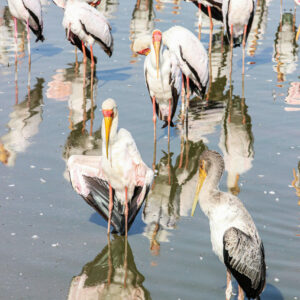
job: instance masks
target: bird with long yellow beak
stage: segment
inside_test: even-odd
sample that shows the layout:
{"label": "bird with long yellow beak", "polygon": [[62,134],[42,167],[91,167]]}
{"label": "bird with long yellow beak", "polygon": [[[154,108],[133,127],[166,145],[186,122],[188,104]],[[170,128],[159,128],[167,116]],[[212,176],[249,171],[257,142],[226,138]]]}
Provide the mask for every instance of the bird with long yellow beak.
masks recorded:
{"label": "bird with long yellow beak", "polygon": [[244,292],[248,299],[258,299],[265,286],[266,280],[266,269],[264,247],[254,222],[251,216],[239,198],[229,193],[223,192],[218,189],[219,182],[224,170],[224,161],[222,157],[218,152],[207,150],[200,155],[199,177],[192,212],[193,216],[198,201],[203,212],[209,219],[212,247],[214,252],[225,265],[227,269],[227,278],[226,299],[230,299],[232,293],[231,274],[235,277],[238,283],[238,299],[244,299]]}
{"label": "bird with long yellow beak", "polygon": [[149,191],[153,178],[153,171],[143,162],[134,140],[129,131],[122,128],[118,131],[118,111],[116,103],[113,99],[108,99],[103,102],[102,107],[103,120],[102,123],[102,156],[96,156],[74,155],[69,158],[68,163],[68,167],[72,184],[76,192],[82,196],[89,205],[90,205],[108,221],[108,228],[107,233],[110,234],[110,223],[114,228],[114,232],[127,236],[127,233]]}

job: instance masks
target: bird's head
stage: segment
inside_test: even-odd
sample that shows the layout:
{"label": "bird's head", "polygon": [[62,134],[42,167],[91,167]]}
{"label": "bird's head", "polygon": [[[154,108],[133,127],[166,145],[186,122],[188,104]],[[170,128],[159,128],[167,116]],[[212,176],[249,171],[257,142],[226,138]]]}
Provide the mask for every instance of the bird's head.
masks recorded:
{"label": "bird's head", "polygon": [[157,78],[159,78],[159,54],[161,45],[162,37],[162,33],[161,31],[156,29],[152,33],[152,41],[155,52],[156,60]]}
{"label": "bird's head", "polygon": [[210,181],[211,185],[211,187],[215,188],[218,185],[219,181],[224,169],[224,161],[222,157],[218,152],[209,150],[205,150],[201,155],[200,157],[199,168],[199,177],[193,204],[192,209],[191,215],[193,216],[198,200],[200,192],[204,182],[209,175],[209,177],[208,181]]}
{"label": "bird's head", "polygon": [[118,112],[117,109],[117,105],[115,101],[113,99],[109,98],[102,103],[102,112],[104,119],[105,133],[106,151],[106,155],[108,159],[108,150],[110,134],[113,120],[117,117]]}

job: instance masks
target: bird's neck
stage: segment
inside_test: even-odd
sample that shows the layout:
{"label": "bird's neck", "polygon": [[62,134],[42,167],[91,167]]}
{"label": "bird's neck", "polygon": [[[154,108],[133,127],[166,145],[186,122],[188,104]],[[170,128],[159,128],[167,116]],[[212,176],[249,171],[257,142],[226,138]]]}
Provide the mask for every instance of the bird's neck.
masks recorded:
{"label": "bird's neck", "polygon": [[218,200],[215,196],[218,189],[219,182],[221,178],[223,172],[223,168],[220,169],[220,166],[217,166],[217,164],[215,164],[211,166],[211,168],[208,174],[203,183],[203,185],[199,195],[200,204],[201,208],[206,215],[209,216],[212,209],[214,209],[215,204]]}

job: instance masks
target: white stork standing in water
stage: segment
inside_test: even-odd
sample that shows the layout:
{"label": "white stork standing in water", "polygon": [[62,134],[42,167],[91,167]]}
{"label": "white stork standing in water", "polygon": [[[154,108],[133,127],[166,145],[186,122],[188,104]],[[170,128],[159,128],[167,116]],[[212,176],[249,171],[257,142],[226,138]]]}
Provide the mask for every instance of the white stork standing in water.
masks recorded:
{"label": "white stork standing in water", "polygon": [[17,38],[18,33],[17,30],[17,19],[21,20],[26,24],[27,32],[28,48],[29,66],[31,63],[30,39],[30,34],[29,27],[36,36],[36,43],[40,40],[43,42],[44,41],[43,30],[42,9],[40,0],[8,0],[8,5],[11,15],[13,16],[15,28],[15,41]]}
{"label": "white stork standing in water", "polygon": [[241,201],[234,195],[220,191],[218,185],[224,169],[224,162],[222,157],[218,152],[206,150],[201,154],[200,159],[199,178],[193,205],[192,214],[193,215],[197,202],[199,201],[200,207],[209,219],[210,225],[212,248],[215,253],[227,268],[227,277],[226,300],[230,299],[232,293],[231,274],[235,277],[239,285],[239,300],[244,299],[244,291],[248,298],[260,299],[259,296],[265,287],[266,275],[266,269],[263,244],[260,238],[253,220]]}
{"label": "white stork standing in water", "polygon": [[144,64],[144,72],[147,88],[152,101],[153,111],[154,132],[156,132],[156,113],[160,120],[166,121],[162,128],[166,127],[168,124],[168,137],[170,126],[174,127],[172,120],[176,111],[180,90],[181,74],[176,57],[170,53],[166,48],[163,52],[162,38],[162,34],[160,30],[154,30],[152,34],[152,40],[150,46],[150,53],[146,58]]}
{"label": "white stork standing in water", "polygon": [[[65,9],[63,21],[63,26],[66,30],[67,38],[70,42],[82,51],[84,56],[84,62],[86,62],[86,55],[91,61],[91,66],[94,67],[94,65],[97,61],[93,54],[93,45],[96,41],[110,58],[113,51],[113,39],[110,25],[108,21],[101,12],[94,8],[102,1],[92,1],[68,0],[65,4],[65,0],[53,0],[55,4]],[[90,47],[90,52],[87,47],[88,46]]]}
{"label": "white stork standing in water", "polygon": [[[180,70],[182,74],[182,90],[183,108],[184,106],[184,86],[187,93],[187,100],[190,96],[190,92],[194,92],[202,98],[205,92],[209,77],[208,58],[207,53],[202,44],[193,33],[181,26],[175,26],[162,33],[158,30],[153,30],[152,37],[144,36],[136,40],[133,45],[132,49],[140,54],[149,54],[145,60],[144,67],[145,77],[148,89],[153,105],[153,117],[154,127],[156,127],[156,113],[163,121],[167,119],[170,126],[173,126],[172,119],[175,113],[180,91]],[[162,51],[162,43],[169,49]],[[169,100],[169,110],[167,106]]]}
{"label": "white stork standing in water", "polygon": [[223,15],[223,19],[224,25],[226,29],[228,39],[230,42],[231,48],[231,52],[233,47],[240,46],[242,43],[243,51],[243,66],[242,71],[243,75],[244,73],[245,45],[249,34],[254,16],[255,4],[254,0],[223,0],[222,11]]}
{"label": "white stork standing in water", "polygon": [[68,163],[68,167],[72,184],[76,192],[82,196],[86,201],[90,205],[108,221],[108,235],[110,231],[110,224],[111,222],[116,232],[127,235],[128,230],[146,197],[152,183],[153,177],[153,171],[143,162],[134,140],[129,132],[123,128],[118,131],[118,112],[116,102],[112,99],[106,99],[102,105],[102,112],[104,117],[102,123],[102,156],[94,156],[74,155],[69,158]]}

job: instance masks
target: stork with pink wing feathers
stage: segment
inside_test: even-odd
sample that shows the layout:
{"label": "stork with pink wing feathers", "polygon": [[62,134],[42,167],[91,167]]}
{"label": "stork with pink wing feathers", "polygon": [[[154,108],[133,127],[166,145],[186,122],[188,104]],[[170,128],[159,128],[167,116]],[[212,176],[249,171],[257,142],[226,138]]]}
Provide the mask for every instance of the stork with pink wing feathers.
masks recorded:
{"label": "stork with pink wing feathers", "polygon": [[112,99],[106,99],[102,105],[102,112],[104,117],[102,123],[102,156],[96,156],[74,155],[69,158],[68,163],[68,167],[73,188],[90,205],[108,221],[108,235],[110,231],[110,224],[112,224],[115,232],[126,235],[149,191],[153,178],[153,171],[143,162],[134,140],[130,133],[126,130],[122,128],[118,130],[118,112],[116,102]]}

